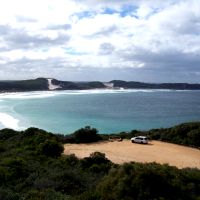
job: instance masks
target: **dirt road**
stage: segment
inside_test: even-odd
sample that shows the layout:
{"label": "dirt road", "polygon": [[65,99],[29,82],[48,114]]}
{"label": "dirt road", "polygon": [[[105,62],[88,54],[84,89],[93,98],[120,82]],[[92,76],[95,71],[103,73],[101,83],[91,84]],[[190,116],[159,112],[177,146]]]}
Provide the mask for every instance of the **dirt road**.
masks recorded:
{"label": "dirt road", "polygon": [[138,144],[132,143],[128,140],[125,140],[121,142],[116,141],[112,142],[103,142],[88,144],[65,144],[65,149],[64,154],[74,154],[78,157],[81,158],[89,156],[93,152],[98,151],[106,154],[106,157],[112,161],[112,162],[121,164],[121,163],[133,161],[140,162],[156,162],[161,164],[166,163],[173,166],[177,166],[178,168],[193,167],[200,168],[200,150],[188,147],[162,142],[156,141],[152,141],[147,145]]}

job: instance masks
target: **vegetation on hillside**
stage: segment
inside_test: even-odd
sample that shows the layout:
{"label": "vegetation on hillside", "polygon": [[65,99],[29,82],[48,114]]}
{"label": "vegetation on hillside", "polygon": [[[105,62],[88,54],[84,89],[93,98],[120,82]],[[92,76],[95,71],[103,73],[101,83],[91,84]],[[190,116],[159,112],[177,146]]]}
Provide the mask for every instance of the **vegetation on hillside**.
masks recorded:
{"label": "vegetation on hillside", "polygon": [[166,128],[154,129],[147,131],[143,131],[133,130],[129,132],[123,132],[116,134],[105,135],[101,135],[102,139],[107,139],[111,136],[119,136],[124,139],[129,139],[136,136],[143,135],[147,136],[150,139],[154,140],[158,140],[172,143],[195,147],[199,148],[200,146],[200,122],[192,122],[188,123],[184,123],[170,128]]}
{"label": "vegetation on hillside", "polygon": [[[200,84],[177,83],[164,83],[158,84],[139,82],[130,81],[130,82],[119,80],[113,80],[113,81],[108,82],[113,84],[114,88],[120,88],[122,87],[126,89],[132,88],[137,89],[163,89],[182,90],[200,90]],[[35,79],[28,80],[6,81],[0,81],[0,92],[13,92],[32,91],[38,91],[49,90],[48,85],[48,80],[45,78],[39,78]],[[60,80],[52,79],[52,83],[59,86],[56,90],[81,90],[94,89],[98,88],[99,89],[106,88],[106,87],[103,82],[98,81],[86,82],[61,81]]]}
{"label": "vegetation on hillside", "polygon": [[58,89],[61,90],[77,90],[92,89],[101,88],[105,88],[105,85],[101,82],[96,81],[88,82],[79,82],[65,81],[61,81],[54,79],[52,81],[53,84],[61,86],[62,87]]}
{"label": "vegetation on hillside", "polygon": [[109,82],[114,84],[114,87],[132,88],[137,89],[165,89],[182,90],[199,90],[200,88],[200,84],[196,84],[180,83],[146,83],[142,82],[128,81],[116,80],[111,81]]}
{"label": "vegetation on hillside", "polygon": [[13,92],[30,91],[37,91],[48,90],[48,83],[47,79],[43,78],[40,78],[31,80],[11,81],[0,81],[0,92]]}
{"label": "vegetation on hillside", "polygon": [[89,127],[91,126],[87,126],[85,127],[80,129],[74,132],[73,134],[69,135],[58,135],[64,144],[65,143],[88,143],[97,142],[101,140],[102,140],[102,138],[100,134],[98,134],[98,130],[94,128]]}
{"label": "vegetation on hillside", "polygon": [[148,134],[151,138],[152,139],[165,141],[174,143],[179,144],[196,147],[200,147],[200,122],[193,122],[189,123],[185,123],[175,126],[171,128],[159,129],[153,129],[148,132]]}
{"label": "vegetation on hillside", "polygon": [[[196,200],[200,199],[200,170],[196,169],[179,169],[166,165],[162,165],[154,163],[146,164],[134,163],[134,162],[121,165],[114,164],[106,158],[105,154],[99,152],[95,152],[88,157],[83,159],[79,159],[73,155],[66,156],[62,155],[63,149],[61,141],[62,138],[37,128],[31,128],[20,132],[9,129],[0,130],[0,200],[58,200],[122,200],[120,199],[128,200],[132,199],[141,200],[147,199],[149,200],[164,199],[171,200],[175,199]],[[79,137],[88,131],[97,134],[92,128],[87,127],[78,131],[73,134]]]}

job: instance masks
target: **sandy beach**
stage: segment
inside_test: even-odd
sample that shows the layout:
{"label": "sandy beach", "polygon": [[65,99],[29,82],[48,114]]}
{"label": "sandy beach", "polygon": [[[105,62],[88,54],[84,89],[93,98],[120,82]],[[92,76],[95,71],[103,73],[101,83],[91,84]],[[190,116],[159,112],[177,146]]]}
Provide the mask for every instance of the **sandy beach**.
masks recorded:
{"label": "sandy beach", "polygon": [[106,154],[106,157],[115,163],[121,164],[121,163],[133,161],[146,163],[147,162],[155,162],[163,164],[166,163],[172,166],[176,166],[179,168],[191,167],[194,168],[200,168],[200,150],[198,149],[183,146],[179,145],[157,141],[152,141],[146,145],[131,143],[131,140],[125,140],[121,142],[116,141],[112,142],[107,141],[103,142],[88,144],[65,144],[64,154],[68,155],[69,154],[75,154],[77,157],[82,158],[89,156],[93,152],[98,151]]}

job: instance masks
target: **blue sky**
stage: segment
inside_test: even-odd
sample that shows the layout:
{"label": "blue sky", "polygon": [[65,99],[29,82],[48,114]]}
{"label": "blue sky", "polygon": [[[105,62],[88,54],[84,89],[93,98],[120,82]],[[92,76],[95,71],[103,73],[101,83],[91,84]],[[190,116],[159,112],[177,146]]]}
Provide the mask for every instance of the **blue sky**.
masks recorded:
{"label": "blue sky", "polygon": [[53,77],[58,79],[80,81],[95,80],[106,81],[117,79],[132,80],[150,82],[200,82],[200,1],[198,0],[127,0],[97,0],[15,0],[0,0],[0,79],[26,79],[40,77]]}

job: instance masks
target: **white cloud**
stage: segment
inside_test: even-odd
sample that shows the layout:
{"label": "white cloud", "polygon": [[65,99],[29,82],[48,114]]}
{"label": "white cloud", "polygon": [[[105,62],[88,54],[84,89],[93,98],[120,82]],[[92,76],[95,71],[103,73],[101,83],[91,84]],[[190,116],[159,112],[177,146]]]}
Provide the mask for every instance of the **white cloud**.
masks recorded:
{"label": "white cloud", "polygon": [[[114,70],[119,69],[136,69],[146,70],[151,69],[156,73],[168,71],[172,68],[177,70],[177,74],[181,67],[186,73],[192,70],[195,74],[199,74],[200,34],[200,4],[199,0],[168,0],[164,2],[160,0],[123,1],[115,0],[108,1],[106,0],[97,1],[93,0],[28,0],[0,0],[0,65],[1,71],[6,73],[10,72],[11,65],[20,68],[19,73],[25,68],[31,77],[31,73],[42,76],[52,72],[52,77],[56,72],[52,69],[57,69],[56,75],[63,78],[63,72],[67,72],[71,69],[104,69],[109,68]],[[6,76],[0,75],[0,79]],[[19,74],[20,79],[23,76]]]}

